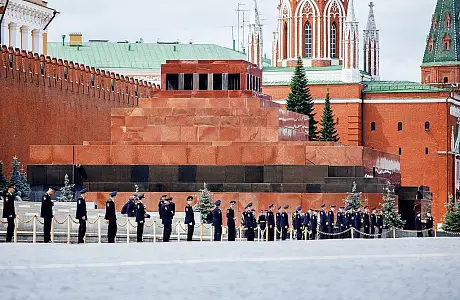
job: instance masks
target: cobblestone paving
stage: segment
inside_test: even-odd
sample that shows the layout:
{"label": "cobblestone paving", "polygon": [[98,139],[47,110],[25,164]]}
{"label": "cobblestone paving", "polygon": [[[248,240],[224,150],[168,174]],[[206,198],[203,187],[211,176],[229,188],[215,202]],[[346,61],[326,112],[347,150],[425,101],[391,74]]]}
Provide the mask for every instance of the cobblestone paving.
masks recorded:
{"label": "cobblestone paving", "polygon": [[270,243],[226,242],[193,242],[153,243],[65,245],[59,244],[0,244],[0,283],[1,299],[203,299],[316,299],[346,299],[387,300],[432,299],[441,300],[460,299],[459,279],[460,275],[460,238],[428,238],[420,239],[407,239],[296,241]]}

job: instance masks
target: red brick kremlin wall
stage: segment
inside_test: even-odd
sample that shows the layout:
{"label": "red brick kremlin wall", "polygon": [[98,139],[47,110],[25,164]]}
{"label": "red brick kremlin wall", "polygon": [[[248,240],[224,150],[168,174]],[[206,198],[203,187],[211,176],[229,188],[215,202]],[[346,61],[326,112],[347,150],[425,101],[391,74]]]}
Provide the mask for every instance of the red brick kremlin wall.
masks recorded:
{"label": "red brick kremlin wall", "polygon": [[82,144],[84,140],[110,141],[110,109],[118,107],[135,107],[139,103],[135,93],[140,97],[150,97],[156,87],[151,84],[75,63],[16,50],[2,46],[0,54],[0,109],[1,113],[0,122],[0,157],[8,172],[13,155],[17,156],[26,166],[29,156],[29,145],[64,144]]}

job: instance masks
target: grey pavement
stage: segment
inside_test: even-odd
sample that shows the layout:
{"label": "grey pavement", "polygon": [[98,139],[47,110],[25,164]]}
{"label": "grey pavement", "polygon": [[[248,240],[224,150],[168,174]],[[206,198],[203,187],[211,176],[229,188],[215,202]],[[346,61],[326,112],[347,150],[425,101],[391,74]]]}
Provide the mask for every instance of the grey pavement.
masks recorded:
{"label": "grey pavement", "polygon": [[347,299],[385,300],[432,299],[441,300],[460,299],[460,238],[407,238],[405,239],[290,241],[282,242],[194,242],[107,244],[68,245],[62,244],[0,244],[0,283],[1,299],[233,299],[326,299],[330,300]]}

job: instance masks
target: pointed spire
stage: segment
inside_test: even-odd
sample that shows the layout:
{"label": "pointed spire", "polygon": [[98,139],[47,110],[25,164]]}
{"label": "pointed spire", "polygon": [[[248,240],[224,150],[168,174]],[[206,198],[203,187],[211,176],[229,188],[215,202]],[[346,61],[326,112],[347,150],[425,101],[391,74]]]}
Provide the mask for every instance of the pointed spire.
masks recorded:
{"label": "pointed spire", "polygon": [[356,19],[354,7],[353,0],[350,0],[348,4],[348,8],[347,13],[346,22],[356,22]]}
{"label": "pointed spire", "polygon": [[253,0],[253,7],[251,13],[250,25],[256,25],[258,28],[260,25],[260,21],[258,9],[257,2],[257,0]]}
{"label": "pointed spire", "polygon": [[370,31],[372,30],[376,30],[375,16],[374,15],[373,9],[374,5],[373,2],[370,2],[369,7],[370,7],[369,12],[367,24],[366,30]]}

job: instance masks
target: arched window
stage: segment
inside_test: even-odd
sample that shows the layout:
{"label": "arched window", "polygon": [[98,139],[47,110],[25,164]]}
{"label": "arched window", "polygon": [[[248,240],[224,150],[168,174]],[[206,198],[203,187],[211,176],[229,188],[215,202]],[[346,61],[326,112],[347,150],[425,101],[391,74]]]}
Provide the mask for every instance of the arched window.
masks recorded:
{"label": "arched window", "polygon": [[443,38],[443,50],[445,51],[449,51],[450,49],[450,38],[448,34],[446,33],[444,37]]}
{"label": "arched window", "polygon": [[431,35],[428,43],[428,51],[431,52],[433,51],[434,43],[432,36]]}
{"label": "arched window", "polygon": [[333,22],[331,28],[330,33],[330,38],[331,36],[330,44],[330,49],[331,57],[334,58],[336,57],[336,33],[337,31],[335,22],[334,24]]}
{"label": "arched window", "polygon": [[449,81],[448,77],[444,77],[443,80],[444,83],[448,83]]}
{"label": "arched window", "polygon": [[288,30],[287,23],[284,23],[283,38],[283,57],[285,60],[288,56],[288,37]]}
{"label": "arched window", "polygon": [[403,127],[403,126],[402,122],[398,122],[397,128],[398,126],[398,131],[402,131]]}
{"label": "arched window", "polygon": [[371,122],[371,131],[375,131],[376,130],[376,126],[375,122]]}
{"label": "arched window", "polygon": [[425,131],[429,131],[430,129],[430,122],[426,121],[424,127],[425,127]]}
{"label": "arched window", "polygon": [[450,19],[450,15],[447,11],[445,18],[444,24],[445,28],[449,28],[450,27],[451,17]]}
{"label": "arched window", "polygon": [[91,87],[94,87],[95,85],[95,75],[93,74],[91,74]]}
{"label": "arched window", "polygon": [[312,57],[312,33],[311,26],[309,22],[307,22],[305,26],[305,57],[309,58]]}

